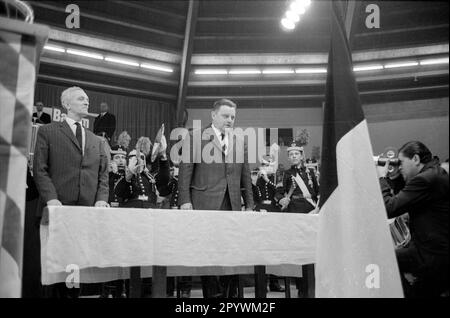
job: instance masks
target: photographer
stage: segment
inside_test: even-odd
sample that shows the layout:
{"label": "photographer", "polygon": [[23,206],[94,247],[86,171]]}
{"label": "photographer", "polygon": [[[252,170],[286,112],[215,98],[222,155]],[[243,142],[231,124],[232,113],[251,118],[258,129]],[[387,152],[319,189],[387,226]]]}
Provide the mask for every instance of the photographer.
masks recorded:
{"label": "photographer", "polygon": [[[405,185],[397,194],[393,194],[391,187],[386,178],[388,174],[389,161],[382,167],[378,167],[378,173],[383,197],[388,216],[390,218],[396,217],[408,211],[411,236],[411,242],[407,247],[396,250],[396,254],[406,297],[437,297],[448,288],[448,227],[449,201],[448,194],[449,178],[442,168],[432,160],[431,152],[423,143],[416,141],[411,141],[402,146],[399,151],[399,170],[405,181]],[[417,279],[411,287],[406,281],[403,273],[412,273]]]}

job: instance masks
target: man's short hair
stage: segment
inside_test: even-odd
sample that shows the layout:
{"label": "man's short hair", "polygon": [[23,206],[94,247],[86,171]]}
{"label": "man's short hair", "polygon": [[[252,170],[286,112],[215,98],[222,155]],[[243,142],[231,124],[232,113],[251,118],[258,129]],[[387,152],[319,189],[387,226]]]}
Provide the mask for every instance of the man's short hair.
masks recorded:
{"label": "man's short hair", "polygon": [[71,87],[70,87],[63,91],[61,95],[61,103],[63,107],[65,107],[65,103],[67,103],[70,98],[71,94],[75,91],[78,90],[82,90],[83,92],[83,89],[79,87],[75,86]]}
{"label": "man's short hair", "polygon": [[234,108],[237,108],[237,105],[232,101],[228,99],[221,99],[214,102],[213,106],[213,110],[216,111],[222,106],[226,106]]}
{"label": "man's short hair", "polygon": [[420,159],[420,163],[424,164],[429,163],[432,159],[432,155],[430,151],[422,142],[418,141],[410,141],[405,144],[399,149],[399,153],[401,153],[406,157],[410,159],[412,159],[414,155],[418,155]]}

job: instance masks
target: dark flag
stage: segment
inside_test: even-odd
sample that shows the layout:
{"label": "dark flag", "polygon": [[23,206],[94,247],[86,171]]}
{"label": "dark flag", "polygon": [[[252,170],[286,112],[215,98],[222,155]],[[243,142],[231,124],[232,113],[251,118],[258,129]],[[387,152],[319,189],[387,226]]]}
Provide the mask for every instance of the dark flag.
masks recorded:
{"label": "dark flag", "polygon": [[343,3],[339,1],[330,1],[331,11],[330,27],[331,37],[328,65],[324,115],[319,210],[320,217],[316,261],[316,297],[402,297],[403,295],[393,244],[390,234],[384,205],[376,172],[367,124],[365,120],[353,71],[351,52],[347,39],[344,25]]}

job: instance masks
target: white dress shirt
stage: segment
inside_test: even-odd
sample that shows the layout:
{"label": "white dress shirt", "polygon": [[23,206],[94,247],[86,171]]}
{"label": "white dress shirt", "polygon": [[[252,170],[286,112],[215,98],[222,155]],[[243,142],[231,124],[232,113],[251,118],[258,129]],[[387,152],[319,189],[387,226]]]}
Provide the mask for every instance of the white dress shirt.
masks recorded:
{"label": "white dress shirt", "polygon": [[223,141],[221,136],[222,134],[222,132],[218,129],[212,124],[213,125],[211,125],[220,143],[222,148],[225,144],[225,155],[229,154],[228,153],[228,134],[226,133],[223,134],[225,135]]}
{"label": "white dress shirt", "polygon": [[[65,119],[72,131],[75,137],[76,137],[76,121],[68,117],[65,118]],[[85,130],[83,126],[81,121],[77,122],[80,124],[82,132],[82,152],[84,156],[85,143],[86,141],[85,133]]]}

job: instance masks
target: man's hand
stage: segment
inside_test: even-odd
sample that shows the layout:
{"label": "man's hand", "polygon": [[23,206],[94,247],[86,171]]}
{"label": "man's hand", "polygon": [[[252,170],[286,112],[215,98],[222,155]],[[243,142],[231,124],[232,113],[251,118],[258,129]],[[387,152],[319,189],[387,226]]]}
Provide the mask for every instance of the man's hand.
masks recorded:
{"label": "man's hand", "polygon": [[47,206],[62,206],[62,203],[57,199],[51,199],[53,200],[49,200],[47,203]]}
{"label": "man's hand", "polygon": [[129,167],[129,169],[128,170],[131,175],[136,175],[140,172],[142,167],[144,167],[144,164],[136,164],[136,165]]}
{"label": "man's hand", "polygon": [[246,206],[245,211],[253,211],[253,209],[249,207],[247,207]]}
{"label": "man's hand", "polygon": [[284,208],[288,206],[290,202],[290,199],[286,197],[284,197],[279,200],[279,204]]}
{"label": "man's hand", "polygon": [[387,176],[388,172],[389,163],[389,159],[388,159],[384,166],[376,166],[378,178],[385,178]]}
{"label": "man's hand", "polygon": [[112,161],[110,163],[110,170],[108,171],[115,173],[119,172],[118,171],[118,167],[116,162]]}
{"label": "man's hand", "polygon": [[180,208],[182,210],[193,210],[193,208],[192,203],[185,203],[181,205]]}
{"label": "man's hand", "polygon": [[161,142],[159,146],[158,153],[161,155],[165,153],[167,148],[167,143],[166,139],[164,135],[162,135],[161,140]]}
{"label": "man's hand", "polygon": [[388,178],[392,180],[395,179],[401,175],[400,170],[398,166],[394,166],[392,171],[388,171],[387,176]]}
{"label": "man's hand", "polygon": [[95,203],[95,207],[109,207],[109,204],[107,202],[103,201],[98,201]]}

